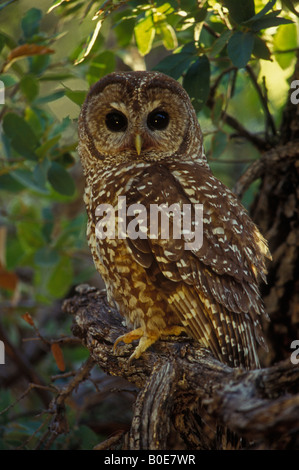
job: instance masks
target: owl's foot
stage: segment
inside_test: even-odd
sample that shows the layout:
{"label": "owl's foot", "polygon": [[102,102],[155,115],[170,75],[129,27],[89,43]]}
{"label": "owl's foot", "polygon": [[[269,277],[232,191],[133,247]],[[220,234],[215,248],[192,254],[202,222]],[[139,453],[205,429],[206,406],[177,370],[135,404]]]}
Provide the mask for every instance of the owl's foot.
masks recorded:
{"label": "owl's foot", "polygon": [[144,330],[143,332],[142,328],[138,328],[118,337],[114,343],[113,348],[113,352],[115,353],[118,343],[122,341],[123,342],[127,344],[133,343],[131,342],[138,339],[140,339],[144,334]]}
{"label": "owl's foot", "polygon": [[[131,343],[135,340],[140,340],[138,345],[132,355],[130,356],[129,361],[130,362],[134,359],[138,359],[144,351],[145,351],[154,343],[158,340],[161,335],[157,333],[155,334],[146,334],[142,328],[137,328],[117,338],[113,346],[113,352],[115,353],[117,345],[121,341],[127,344]],[[162,336],[169,336],[173,335],[178,336],[183,332],[185,332],[185,328],[181,326],[174,325],[163,330]]]}
{"label": "owl's foot", "polygon": [[185,327],[176,325],[174,325],[169,327],[168,327],[164,329],[162,335],[165,336],[172,336],[170,335],[179,336],[182,332],[186,332],[186,331]]}
{"label": "owl's foot", "polygon": [[117,338],[113,346],[113,352],[115,353],[118,343],[122,341],[127,344],[133,343],[132,341],[140,339],[139,343],[135,350],[129,359],[129,363],[133,359],[138,359],[145,350],[159,338],[158,334],[151,335],[145,334],[145,331],[141,328],[137,328]]}

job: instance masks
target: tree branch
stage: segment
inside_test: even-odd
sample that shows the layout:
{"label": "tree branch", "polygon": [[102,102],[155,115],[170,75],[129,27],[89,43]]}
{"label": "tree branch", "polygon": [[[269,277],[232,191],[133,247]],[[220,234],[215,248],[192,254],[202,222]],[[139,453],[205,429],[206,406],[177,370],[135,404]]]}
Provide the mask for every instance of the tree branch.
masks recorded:
{"label": "tree branch", "polygon": [[[244,138],[248,141],[252,143],[258,150],[263,151],[269,149],[269,145],[267,142],[256,135],[250,132],[236,119],[225,111],[222,111],[221,118],[226,124],[236,131],[237,135]],[[213,96],[210,96],[206,103],[209,108],[213,109],[215,102]]]}
{"label": "tree branch", "polygon": [[241,198],[250,185],[252,183],[257,179],[263,176],[266,171],[272,171],[276,165],[282,162],[294,162],[299,159],[299,140],[294,140],[284,145],[281,145],[271,149],[266,152],[247,169],[244,174],[240,177],[235,186],[234,189],[235,194],[240,198]]}
{"label": "tree branch", "polygon": [[227,448],[228,442],[226,438],[234,433],[234,447],[229,443],[230,448],[246,448],[250,446],[241,437],[255,442],[255,447],[262,449],[285,448],[286,442],[299,444],[299,396],[297,392],[299,384],[299,367],[294,365],[288,360],[267,369],[247,371],[240,369],[233,369],[217,361],[209,351],[199,347],[195,341],[183,336],[158,341],[137,360],[129,364],[128,359],[135,345],[123,345],[118,348],[117,354],[113,354],[113,344],[117,337],[125,333],[126,329],[122,324],[120,314],[108,305],[105,293],[89,287],[81,287],[79,295],[64,302],[63,310],[73,315],[73,332],[89,350],[91,357],[106,373],[124,377],[140,389],[135,405],[131,429],[123,448],[130,449],[167,449],[167,438],[172,424],[184,440],[188,449],[216,449]]}

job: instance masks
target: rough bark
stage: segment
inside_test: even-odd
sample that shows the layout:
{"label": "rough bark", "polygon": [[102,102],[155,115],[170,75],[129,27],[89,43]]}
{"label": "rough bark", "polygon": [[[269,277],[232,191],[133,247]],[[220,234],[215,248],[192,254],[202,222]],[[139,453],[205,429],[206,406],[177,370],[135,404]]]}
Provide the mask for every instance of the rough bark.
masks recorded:
{"label": "rough bark", "polygon": [[82,287],[78,295],[64,302],[64,310],[73,315],[73,332],[88,349],[93,360],[108,374],[122,376],[141,390],[136,399],[130,432],[123,437],[121,447],[129,450],[150,449],[166,449],[170,430],[174,427],[184,441],[187,449],[234,449],[247,448],[272,449],[299,448],[299,366],[293,365],[289,359],[269,368],[250,371],[231,368],[217,361],[207,350],[198,347],[195,341],[183,336],[159,341],[138,359],[129,363],[128,359],[135,345],[120,345],[114,355],[113,344],[117,337],[126,331],[118,312],[109,306],[104,291],[98,291],[94,288]]}

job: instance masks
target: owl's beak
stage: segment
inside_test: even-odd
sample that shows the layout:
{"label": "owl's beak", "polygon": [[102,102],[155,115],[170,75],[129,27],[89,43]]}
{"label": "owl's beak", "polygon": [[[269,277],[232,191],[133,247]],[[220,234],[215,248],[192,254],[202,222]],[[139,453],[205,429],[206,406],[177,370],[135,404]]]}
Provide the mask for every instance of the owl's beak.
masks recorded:
{"label": "owl's beak", "polygon": [[142,147],[142,138],[140,134],[136,134],[135,137],[135,146],[138,156],[140,155]]}

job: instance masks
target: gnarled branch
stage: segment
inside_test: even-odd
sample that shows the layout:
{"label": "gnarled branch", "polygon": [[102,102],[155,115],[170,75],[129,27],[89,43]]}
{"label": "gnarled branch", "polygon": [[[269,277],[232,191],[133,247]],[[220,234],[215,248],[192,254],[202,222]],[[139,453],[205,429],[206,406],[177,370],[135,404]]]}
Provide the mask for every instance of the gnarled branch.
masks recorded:
{"label": "gnarled branch", "polygon": [[123,449],[167,449],[167,437],[173,425],[185,442],[188,449],[248,448],[253,447],[263,449],[295,448],[299,446],[299,366],[294,365],[288,360],[266,369],[247,371],[240,369],[233,369],[217,361],[209,351],[199,347],[195,341],[183,336],[158,341],[138,359],[129,363],[128,359],[135,345],[120,345],[114,355],[113,344],[117,337],[125,333],[126,329],[118,312],[109,306],[104,292],[88,287],[81,287],[78,294],[64,303],[63,310],[73,315],[73,333],[78,336],[88,349],[93,360],[108,374],[122,376],[140,389],[134,408],[134,414],[130,431],[123,443]]}

